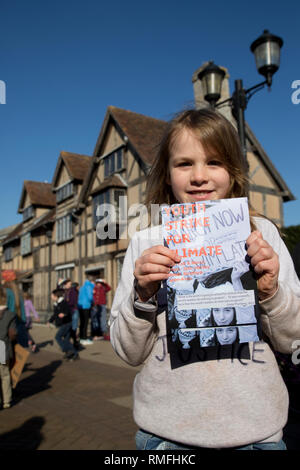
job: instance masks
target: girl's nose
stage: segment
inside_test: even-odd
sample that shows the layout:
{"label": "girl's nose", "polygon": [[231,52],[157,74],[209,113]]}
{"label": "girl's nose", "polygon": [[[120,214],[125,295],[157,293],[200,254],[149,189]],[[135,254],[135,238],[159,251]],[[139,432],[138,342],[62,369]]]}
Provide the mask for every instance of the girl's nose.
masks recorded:
{"label": "girl's nose", "polygon": [[202,165],[195,165],[191,174],[191,182],[196,183],[202,183],[205,181],[207,181],[207,173],[206,168]]}

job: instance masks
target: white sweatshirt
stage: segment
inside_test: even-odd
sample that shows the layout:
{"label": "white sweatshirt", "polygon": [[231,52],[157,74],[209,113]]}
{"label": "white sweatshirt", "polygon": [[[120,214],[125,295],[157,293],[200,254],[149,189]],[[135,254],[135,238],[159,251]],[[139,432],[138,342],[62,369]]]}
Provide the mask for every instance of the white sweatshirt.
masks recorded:
{"label": "white sweatshirt", "polygon": [[[279,371],[275,357],[268,344],[263,341],[249,343],[250,360],[228,359],[193,362],[172,370],[169,355],[166,348],[166,312],[156,313],[147,313],[133,308],[133,274],[135,262],[144,250],[154,245],[163,244],[161,226],[135,233],[130,243],[125,258],[120,282],[116,291],[111,311],[110,324],[110,334],[112,346],[120,357],[129,364],[135,366],[143,364],[143,368],[137,375],[134,382],[134,419],[139,427],[160,437],[190,446],[216,448],[234,447],[262,441],[269,442],[277,442],[282,436],[282,429],[287,422],[288,408],[288,393]],[[276,228],[270,221],[262,218],[254,218],[257,228],[279,256],[280,265],[279,280],[279,288],[273,297],[260,303],[262,329],[277,351],[291,354],[293,342],[300,338],[300,283],[295,271],[291,257]]]}

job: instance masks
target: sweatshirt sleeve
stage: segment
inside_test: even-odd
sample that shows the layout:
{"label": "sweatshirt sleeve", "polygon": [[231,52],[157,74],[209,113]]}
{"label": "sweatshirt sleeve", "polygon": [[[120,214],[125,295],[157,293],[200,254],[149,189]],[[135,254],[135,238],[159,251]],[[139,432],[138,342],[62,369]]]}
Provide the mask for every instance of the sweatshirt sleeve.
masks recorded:
{"label": "sweatshirt sleeve", "polygon": [[30,305],[30,309],[33,314],[36,320],[37,319],[39,318],[37,311],[35,309],[33,304],[31,300],[28,302],[30,302],[29,307]]}
{"label": "sweatshirt sleeve", "polygon": [[262,328],[264,332],[269,338],[275,350],[284,353],[291,354],[293,351],[293,345],[294,341],[300,338],[300,282],[295,272],[293,261],[288,251],[275,226],[269,222],[266,235],[262,229],[263,236],[273,248],[279,257],[280,268],[279,275],[279,286],[277,292],[269,299],[260,302]]}
{"label": "sweatshirt sleeve", "polygon": [[140,256],[141,251],[139,245],[139,241],[137,233],[132,239],[127,250],[125,257],[120,281],[116,290],[111,310],[110,319],[110,334],[112,346],[116,352],[124,361],[133,366],[137,366],[143,363],[149,355],[157,338],[156,313],[147,313],[134,308],[133,304],[134,298],[134,291],[133,287],[134,277],[133,273],[136,259]]}
{"label": "sweatshirt sleeve", "polygon": [[105,293],[109,292],[111,290],[111,286],[106,283],[104,285],[105,289]]}
{"label": "sweatshirt sleeve", "polygon": [[52,316],[48,319],[49,324],[50,323],[53,323],[56,319],[57,315],[56,312],[53,312]]}

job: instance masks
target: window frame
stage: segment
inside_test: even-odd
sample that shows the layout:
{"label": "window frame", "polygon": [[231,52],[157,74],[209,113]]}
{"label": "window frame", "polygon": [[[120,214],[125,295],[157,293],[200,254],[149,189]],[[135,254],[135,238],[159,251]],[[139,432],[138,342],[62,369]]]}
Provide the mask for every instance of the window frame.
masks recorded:
{"label": "window frame", "polygon": [[56,203],[59,204],[69,198],[75,195],[75,185],[73,180],[71,180],[56,189]]}
{"label": "window frame", "polygon": [[23,234],[20,239],[20,252],[21,256],[25,256],[32,253],[31,237],[31,233],[30,232],[26,232],[28,233]]}
{"label": "window frame", "polygon": [[116,242],[119,238],[119,197],[117,201],[115,197],[116,192],[119,192],[119,196],[126,196],[127,192],[126,188],[112,187],[104,190],[94,195],[92,201],[92,214],[93,228],[96,233],[96,228],[97,224],[101,219],[103,217],[96,216],[96,213],[98,205],[95,201],[102,195],[109,195],[106,201],[103,197],[103,203],[110,203],[114,205],[116,212],[116,216],[117,220],[115,221],[117,228],[117,233],[116,238],[111,240],[107,237],[105,240],[101,240],[96,236],[96,247],[104,245],[111,242]]}
{"label": "window frame", "polygon": [[[126,188],[112,187],[104,190],[92,196],[92,212],[93,228],[96,228],[97,223],[102,219],[96,216],[96,213],[98,205],[106,203],[107,204],[113,204],[116,210],[117,217],[119,213],[119,196],[126,196],[127,192]],[[118,200],[116,200],[115,194],[118,193]],[[101,200],[102,198],[102,202],[96,203],[96,200]],[[100,197],[103,196],[103,198]]]}
{"label": "window frame", "polygon": [[74,235],[74,229],[73,224],[72,217],[71,213],[61,217],[57,219],[56,220],[56,244],[64,243],[73,239]]}
{"label": "window frame", "polygon": [[12,246],[8,246],[4,248],[4,261],[7,262],[11,261],[13,258],[13,248]]}
{"label": "window frame", "polygon": [[58,282],[59,278],[68,279],[72,279],[73,281],[74,275],[74,266],[66,268],[58,269],[55,270],[56,274],[56,283]]}
{"label": "window frame", "polygon": [[109,154],[102,157],[102,158],[104,162],[104,178],[107,178],[112,175],[123,170],[124,168],[124,146],[122,146],[109,153]]}
{"label": "window frame", "polygon": [[34,217],[35,213],[35,210],[33,205],[30,205],[23,209],[23,222],[24,222]]}

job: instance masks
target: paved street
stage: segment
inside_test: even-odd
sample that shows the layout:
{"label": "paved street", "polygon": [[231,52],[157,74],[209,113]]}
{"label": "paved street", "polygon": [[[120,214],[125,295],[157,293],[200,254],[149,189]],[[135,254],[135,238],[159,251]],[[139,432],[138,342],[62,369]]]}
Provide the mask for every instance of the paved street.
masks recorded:
{"label": "paved street", "polygon": [[[53,339],[56,330],[43,325],[35,325],[31,334],[40,346],[39,353],[30,355],[14,394],[16,404],[10,409],[0,411],[0,450],[6,449],[31,450],[135,450],[134,436],[137,429],[132,417],[132,384],[135,376],[139,369],[128,366],[116,356],[108,341],[97,342],[80,352],[81,359],[73,363],[62,361],[62,355]],[[285,430],[285,438],[289,449],[300,449],[300,414],[293,411],[290,415],[289,423]],[[297,400],[293,399],[293,403],[298,407]]]}
{"label": "paved street", "polygon": [[16,404],[10,409],[0,411],[0,449],[32,449],[47,450],[62,449],[66,450],[135,449],[134,436],[137,428],[132,418],[132,401],[131,396],[132,384],[138,369],[128,366],[118,359],[108,341],[97,342],[80,352],[81,359],[72,363],[63,361],[56,344],[51,344],[55,330],[43,325],[33,327],[32,335],[40,347],[40,352],[30,355],[20,380],[15,391]]}

